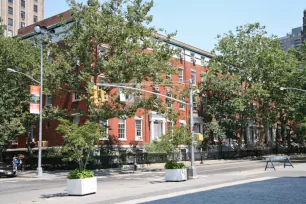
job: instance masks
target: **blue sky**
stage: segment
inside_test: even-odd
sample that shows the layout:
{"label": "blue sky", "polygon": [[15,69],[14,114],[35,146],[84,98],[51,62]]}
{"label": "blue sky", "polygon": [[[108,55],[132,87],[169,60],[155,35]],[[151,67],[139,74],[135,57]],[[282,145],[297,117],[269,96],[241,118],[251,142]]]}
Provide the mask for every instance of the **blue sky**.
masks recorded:
{"label": "blue sky", "polygon": [[[231,30],[235,30],[236,26],[243,25],[249,23],[259,22],[266,27],[269,34],[273,34],[280,37],[284,36],[294,28],[302,25],[303,10],[306,9],[306,5],[305,0],[293,0],[291,1],[283,0],[199,0],[155,0],[155,6],[150,13],[154,15],[153,25],[158,28],[163,28],[170,32],[178,31],[175,39],[205,50],[209,51],[213,49],[216,42],[216,38],[217,34],[222,34]],[[55,15],[69,9],[65,0],[45,0],[45,18]],[[88,2],[85,0],[79,0],[79,2]]]}

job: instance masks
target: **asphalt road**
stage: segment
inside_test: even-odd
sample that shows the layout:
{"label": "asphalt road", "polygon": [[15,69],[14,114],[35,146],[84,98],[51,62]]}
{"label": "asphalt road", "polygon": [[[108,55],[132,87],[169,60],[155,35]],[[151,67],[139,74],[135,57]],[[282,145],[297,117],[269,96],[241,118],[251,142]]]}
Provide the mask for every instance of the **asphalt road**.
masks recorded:
{"label": "asphalt road", "polygon": [[282,178],[277,178],[269,180],[254,182],[238,185],[226,187],[205,191],[183,195],[164,199],[160,199],[149,202],[142,202],[148,204],[167,204],[171,203],[182,204],[190,203],[195,204],[211,203],[230,204],[288,204],[292,203],[297,204],[306,204],[306,196],[305,192],[306,188],[306,177],[286,177]]}
{"label": "asphalt road", "polygon": [[[55,198],[65,196],[66,180],[64,179],[50,179],[46,178],[45,180],[28,178],[0,178],[0,203],[23,203],[23,201],[37,202],[37,198]],[[133,174],[122,174],[111,176],[102,176],[98,177],[98,189],[102,189],[110,192],[114,189],[122,190],[126,188],[140,189],[151,184],[160,184],[164,183],[164,172],[136,172]],[[218,182],[222,184],[222,178],[227,178],[231,175],[235,175],[238,176],[244,172],[249,171],[264,171],[265,163],[261,161],[245,161],[241,162],[209,165],[197,166],[197,171],[200,178],[207,177],[212,177],[217,174],[216,178],[220,178]],[[246,201],[233,202],[232,198],[234,195],[235,199],[242,197],[244,192],[253,192],[257,195],[261,194],[261,190],[271,190],[271,184],[263,182],[263,188],[259,189],[259,192],[251,190],[255,184],[250,185],[246,184],[239,186],[220,189],[220,193],[213,190],[211,191],[205,191],[205,198],[210,197],[210,203],[218,203],[223,200],[226,201],[221,203],[240,203]],[[290,185],[283,185],[289,180],[278,180],[276,179],[273,184],[284,186],[284,188],[276,188],[272,190],[270,197],[264,194],[264,198],[269,200],[271,196],[275,198],[274,194],[279,195],[276,192],[277,189],[281,192],[287,188],[291,188],[293,185],[300,189],[301,188],[306,189],[305,184],[297,180],[289,181]],[[157,201],[151,201],[154,203],[180,203],[185,200],[188,201],[191,199],[187,194],[186,197],[182,196],[172,197],[170,200],[164,199]],[[188,203],[203,203],[202,193],[195,193],[191,197],[194,199]],[[283,168],[282,164],[276,164],[276,168]],[[226,200],[223,194],[229,196]],[[274,172],[273,168],[267,171]],[[231,200],[232,202],[227,202],[227,199]],[[297,199],[295,204],[300,202]],[[113,195],[114,200],[117,196]],[[238,192],[236,197],[236,193],[232,194],[234,192]],[[302,179],[305,183],[305,178]],[[116,203],[117,199],[113,201]],[[238,188],[235,190],[231,189]]]}

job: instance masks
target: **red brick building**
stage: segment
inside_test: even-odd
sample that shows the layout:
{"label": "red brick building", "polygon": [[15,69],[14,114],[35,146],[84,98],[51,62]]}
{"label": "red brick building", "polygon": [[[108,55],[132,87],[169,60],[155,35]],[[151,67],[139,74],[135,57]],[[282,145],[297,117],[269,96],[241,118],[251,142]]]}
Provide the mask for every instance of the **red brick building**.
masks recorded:
{"label": "red brick building", "polygon": [[[119,138],[123,147],[130,147],[130,143],[139,143],[141,148],[143,142],[148,143],[158,138],[161,134],[165,134],[169,127],[174,125],[178,126],[184,124],[188,124],[190,111],[188,106],[174,102],[173,105],[169,104],[168,107],[176,110],[180,110],[180,115],[178,120],[175,124],[167,119],[167,117],[156,112],[140,109],[137,112],[134,117],[123,119],[113,118],[103,122],[109,127],[108,134]],[[180,90],[189,87],[189,80],[193,79],[195,87],[201,82],[203,76],[208,71],[206,67],[207,62],[214,56],[210,53],[205,51],[173,39],[168,44],[175,49],[179,49],[181,52],[181,56],[173,56],[173,68],[176,74],[169,76],[174,83],[178,85]],[[53,28],[57,34],[63,30],[60,23],[63,16],[67,23],[73,23],[71,18],[70,11],[67,11],[63,13],[49,18],[32,25],[19,30],[19,35],[25,39],[31,39],[35,35],[34,30],[35,25],[45,26],[49,29]],[[77,95],[73,93],[62,94],[53,98],[45,97],[44,105],[52,105],[69,111],[73,109],[83,111],[87,111],[87,106],[85,102],[78,99]],[[63,143],[63,137],[55,131],[58,121],[43,121],[43,141],[48,141],[48,146],[61,146]],[[198,114],[199,109],[195,106],[194,110],[190,110],[194,113],[195,132],[203,132],[203,120]],[[16,145],[15,148],[25,148],[27,139],[25,136],[20,136]],[[75,115],[74,123],[82,123],[87,119],[84,117]],[[38,141],[38,125],[34,130],[34,140]],[[169,95],[169,93],[164,88],[159,87],[160,94]],[[59,37],[53,37],[52,41],[56,43],[60,40]],[[122,96],[122,100],[130,100],[125,98],[125,96]],[[158,37],[165,38],[164,36],[157,34]],[[152,88],[148,88],[148,90],[152,90]]]}

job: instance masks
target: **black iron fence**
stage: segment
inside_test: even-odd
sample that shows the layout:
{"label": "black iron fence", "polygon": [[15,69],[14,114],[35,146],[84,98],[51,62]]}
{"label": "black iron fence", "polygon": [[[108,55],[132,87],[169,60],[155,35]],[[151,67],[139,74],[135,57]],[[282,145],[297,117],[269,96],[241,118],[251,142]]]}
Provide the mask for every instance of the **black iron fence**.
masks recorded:
{"label": "black iron fence", "polygon": [[[106,155],[96,156],[92,157],[88,164],[87,168],[90,169],[116,168],[120,168],[122,165],[141,164],[163,163],[169,160],[184,161],[190,161],[191,156],[190,153],[184,153],[176,152],[171,154],[161,153],[125,153],[118,155]],[[288,155],[293,154],[306,154],[306,147],[301,148],[295,147],[289,148],[285,148],[280,146],[276,147],[257,149],[238,149],[234,150],[222,151],[216,149],[212,149],[208,151],[200,152],[195,152],[195,160],[197,161],[201,160],[201,156],[203,160],[211,159],[237,159],[249,157],[253,158],[255,157],[260,159],[263,155],[278,154],[284,154]],[[42,166],[44,170],[70,170],[75,169],[79,166],[75,162],[67,161],[63,160],[63,157],[59,156],[55,157],[42,157]],[[25,169],[37,169],[37,157],[27,157],[23,159],[23,164]],[[6,163],[10,164],[11,158],[6,158]]]}

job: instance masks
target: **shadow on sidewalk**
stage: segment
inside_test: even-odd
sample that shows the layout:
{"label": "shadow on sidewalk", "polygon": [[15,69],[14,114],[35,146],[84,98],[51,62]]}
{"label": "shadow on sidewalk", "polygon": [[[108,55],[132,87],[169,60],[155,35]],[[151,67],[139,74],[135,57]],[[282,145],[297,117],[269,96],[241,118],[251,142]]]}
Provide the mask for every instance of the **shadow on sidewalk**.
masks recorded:
{"label": "shadow on sidewalk", "polygon": [[69,195],[66,193],[58,193],[54,194],[44,194],[39,197],[41,198],[45,198],[43,199],[50,198],[57,198],[62,197],[66,197]]}

